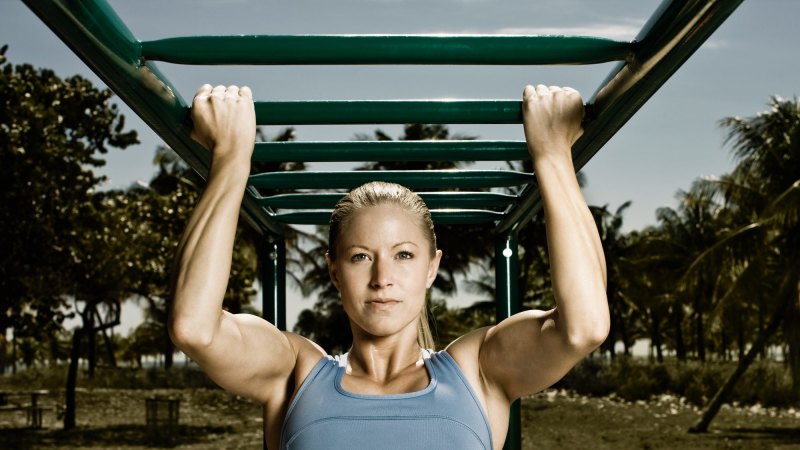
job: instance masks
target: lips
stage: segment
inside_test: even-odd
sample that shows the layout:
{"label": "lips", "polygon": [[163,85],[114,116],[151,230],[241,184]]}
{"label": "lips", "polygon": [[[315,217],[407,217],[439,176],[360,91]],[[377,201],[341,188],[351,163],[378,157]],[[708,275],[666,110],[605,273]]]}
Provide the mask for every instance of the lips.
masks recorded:
{"label": "lips", "polygon": [[375,309],[381,310],[388,309],[400,303],[400,300],[379,298],[380,299],[373,299],[366,302],[367,305]]}

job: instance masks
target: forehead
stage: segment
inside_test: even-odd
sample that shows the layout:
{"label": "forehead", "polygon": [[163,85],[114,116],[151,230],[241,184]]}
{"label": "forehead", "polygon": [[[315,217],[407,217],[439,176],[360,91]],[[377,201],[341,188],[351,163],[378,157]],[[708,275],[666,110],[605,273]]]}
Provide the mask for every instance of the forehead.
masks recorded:
{"label": "forehead", "polygon": [[422,245],[426,240],[426,236],[422,228],[421,220],[412,213],[396,205],[386,204],[377,206],[363,208],[354,212],[343,225],[340,242],[347,245],[365,244],[369,243],[375,245],[379,243],[390,244],[405,241],[410,241]]}

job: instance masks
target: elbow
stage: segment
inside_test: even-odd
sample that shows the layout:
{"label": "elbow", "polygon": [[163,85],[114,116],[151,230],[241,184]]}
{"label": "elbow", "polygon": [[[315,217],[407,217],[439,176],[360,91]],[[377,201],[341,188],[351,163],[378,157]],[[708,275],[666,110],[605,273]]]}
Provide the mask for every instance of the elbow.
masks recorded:
{"label": "elbow", "polygon": [[584,357],[599,348],[606,340],[609,334],[610,328],[610,320],[607,309],[603,314],[599,314],[580,326],[579,328],[569,331],[567,338],[569,347]]}
{"label": "elbow", "polygon": [[568,338],[568,344],[575,354],[578,354],[582,357],[587,356],[601,346],[605,341],[608,335],[609,331],[607,327],[598,326],[598,327],[578,333],[571,334]]}
{"label": "elbow", "polygon": [[176,347],[182,351],[187,352],[188,350],[205,348],[211,345],[213,338],[213,333],[207,330],[190,320],[177,318],[170,318],[168,326],[169,336]]}

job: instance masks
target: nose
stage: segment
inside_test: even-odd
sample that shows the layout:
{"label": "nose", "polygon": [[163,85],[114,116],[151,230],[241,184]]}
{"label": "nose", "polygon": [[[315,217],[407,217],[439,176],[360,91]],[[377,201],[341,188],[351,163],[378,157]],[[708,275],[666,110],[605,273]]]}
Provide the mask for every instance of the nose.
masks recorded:
{"label": "nose", "polygon": [[385,258],[377,257],[372,266],[370,285],[373,289],[380,289],[389,287],[393,285],[393,280],[391,271],[390,262]]}

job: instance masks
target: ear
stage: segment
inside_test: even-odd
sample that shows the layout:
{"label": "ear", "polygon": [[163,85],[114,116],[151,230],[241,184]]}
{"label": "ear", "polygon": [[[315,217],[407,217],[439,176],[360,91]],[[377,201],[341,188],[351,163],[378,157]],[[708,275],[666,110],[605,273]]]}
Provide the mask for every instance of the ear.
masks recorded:
{"label": "ear", "polygon": [[442,250],[437,250],[434,256],[429,263],[426,285],[428,289],[431,287],[438,273],[438,268],[441,260],[442,254]]}
{"label": "ear", "polygon": [[339,284],[338,275],[335,261],[331,260],[329,253],[325,252],[325,257],[330,278],[332,283],[337,290],[340,291]]}

